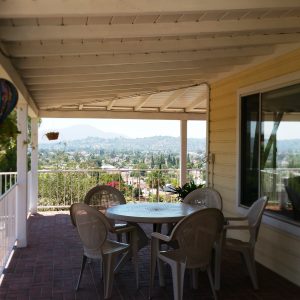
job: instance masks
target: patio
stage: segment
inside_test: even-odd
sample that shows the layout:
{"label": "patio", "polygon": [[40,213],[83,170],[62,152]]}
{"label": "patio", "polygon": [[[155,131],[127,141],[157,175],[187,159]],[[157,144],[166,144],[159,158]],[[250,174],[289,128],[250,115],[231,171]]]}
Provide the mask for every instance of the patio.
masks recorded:
{"label": "patio", "polygon": [[[87,267],[84,273],[80,290],[76,294],[74,288],[79,272],[82,251],[80,242],[76,231],[71,224],[69,216],[66,212],[58,212],[54,213],[46,212],[30,216],[28,224],[28,247],[15,250],[11,260],[4,272],[4,277],[0,287],[0,299],[103,299],[103,294],[99,263],[94,262]],[[221,289],[219,293],[219,299],[273,299],[299,299],[300,288],[262,266],[258,264],[258,274],[260,286],[260,290],[256,292],[252,289],[250,280],[243,271],[239,256],[234,253],[226,252],[223,256]],[[148,299],[149,253],[149,246],[140,252],[140,289],[136,292],[132,266],[128,263],[115,278],[112,299]],[[200,278],[200,289],[195,291],[191,288],[186,275],[184,299],[212,299],[206,274],[202,274]],[[152,299],[172,299],[172,286],[170,274],[168,273],[167,288],[159,288],[157,280]],[[151,226],[144,226],[145,230],[150,234]]]}

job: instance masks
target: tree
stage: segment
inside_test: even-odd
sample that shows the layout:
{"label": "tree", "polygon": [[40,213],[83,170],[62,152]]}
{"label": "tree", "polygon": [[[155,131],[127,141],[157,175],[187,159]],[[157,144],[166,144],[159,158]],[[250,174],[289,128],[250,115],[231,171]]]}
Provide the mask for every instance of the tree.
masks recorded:
{"label": "tree", "polygon": [[18,131],[16,117],[16,111],[13,111],[0,126],[0,170],[3,172],[7,172],[16,171],[16,142]]}

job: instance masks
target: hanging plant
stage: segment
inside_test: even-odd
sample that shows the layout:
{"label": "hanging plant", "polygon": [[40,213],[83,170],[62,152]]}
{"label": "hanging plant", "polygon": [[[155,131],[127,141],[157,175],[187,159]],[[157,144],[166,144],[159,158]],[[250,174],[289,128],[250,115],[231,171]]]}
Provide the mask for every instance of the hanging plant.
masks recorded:
{"label": "hanging plant", "polygon": [[50,140],[54,140],[58,139],[59,135],[59,132],[49,132],[47,133],[46,134],[46,135],[49,141]]}
{"label": "hanging plant", "polygon": [[0,79],[0,124],[4,123],[3,122],[15,107],[17,103],[18,99],[18,94],[17,90],[13,84],[9,81],[5,79]]}

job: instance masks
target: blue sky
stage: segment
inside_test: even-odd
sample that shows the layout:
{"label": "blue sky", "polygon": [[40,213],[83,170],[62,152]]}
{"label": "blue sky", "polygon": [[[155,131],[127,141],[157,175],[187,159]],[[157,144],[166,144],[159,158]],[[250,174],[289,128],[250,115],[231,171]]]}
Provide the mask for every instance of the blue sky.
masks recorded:
{"label": "blue sky", "polygon": [[[62,128],[80,124],[89,125],[106,132],[115,132],[133,138],[165,135],[172,136],[180,136],[180,121],[152,120],[133,120],[99,119],[68,119],[64,118],[60,119],[56,119],[44,118],[40,127],[40,131],[49,131],[58,130]],[[205,138],[206,134],[206,121],[188,121],[188,138]]]}

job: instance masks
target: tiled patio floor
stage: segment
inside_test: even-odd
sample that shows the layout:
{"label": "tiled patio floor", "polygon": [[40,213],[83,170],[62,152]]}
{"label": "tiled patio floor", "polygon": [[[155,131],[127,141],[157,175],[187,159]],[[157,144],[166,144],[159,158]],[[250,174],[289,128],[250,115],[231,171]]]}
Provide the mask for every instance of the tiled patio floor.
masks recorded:
{"label": "tiled patio floor", "polygon": [[[98,262],[93,262],[89,264],[84,273],[80,289],[76,294],[74,288],[80,268],[82,249],[76,231],[72,226],[68,214],[59,212],[55,214],[44,213],[32,216],[29,221],[29,244],[27,248],[16,250],[8,267],[5,271],[5,275],[0,288],[0,299],[85,299],[103,299],[102,283],[100,279],[100,267]],[[243,300],[252,299],[261,300],[259,299],[286,300],[300,299],[300,287],[296,286],[260,265],[258,265],[258,271],[260,290],[255,292],[252,288],[249,278],[245,275],[238,255],[230,252],[224,254],[222,265],[222,285],[219,295],[219,299]],[[148,299],[149,255],[149,246],[140,252],[140,289],[136,291],[133,269],[129,262],[115,278],[112,299],[118,300],[123,299],[132,299],[141,300]],[[200,278],[200,289],[195,291],[191,288],[187,276],[185,284],[184,299],[212,299],[208,281],[204,273]],[[168,273],[167,288],[160,288],[156,279],[156,287],[154,291],[153,299],[173,299],[171,277]],[[150,232],[151,226],[145,226],[146,231]]]}

